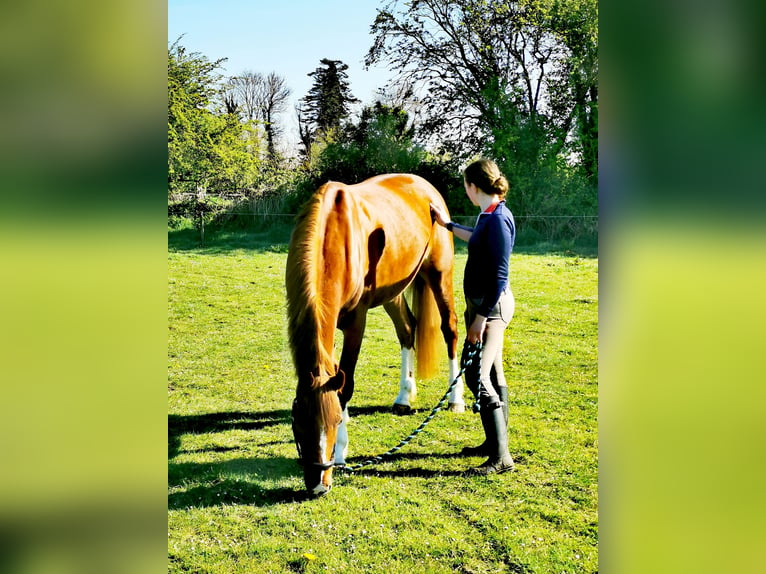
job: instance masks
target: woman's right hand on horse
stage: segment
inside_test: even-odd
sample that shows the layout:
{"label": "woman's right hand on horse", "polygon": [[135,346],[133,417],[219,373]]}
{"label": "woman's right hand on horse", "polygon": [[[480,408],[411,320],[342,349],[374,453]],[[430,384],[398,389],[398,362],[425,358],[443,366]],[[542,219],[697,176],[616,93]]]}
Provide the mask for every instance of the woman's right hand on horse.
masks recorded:
{"label": "woman's right hand on horse", "polygon": [[450,221],[446,216],[446,214],[437,206],[430,202],[430,208],[435,220],[439,225],[444,226]]}

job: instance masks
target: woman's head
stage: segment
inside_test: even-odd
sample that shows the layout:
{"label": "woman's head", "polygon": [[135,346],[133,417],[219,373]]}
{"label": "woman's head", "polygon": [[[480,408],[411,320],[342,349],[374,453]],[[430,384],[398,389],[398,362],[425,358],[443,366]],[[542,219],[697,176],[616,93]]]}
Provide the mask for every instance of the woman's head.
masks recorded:
{"label": "woman's head", "polygon": [[501,198],[504,197],[509,188],[507,180],[494,161],[486,159],[480,159],[472,163],[466,167],[463,174],[465,183],[474,185],[482,192],[489,195],[497,195]]}

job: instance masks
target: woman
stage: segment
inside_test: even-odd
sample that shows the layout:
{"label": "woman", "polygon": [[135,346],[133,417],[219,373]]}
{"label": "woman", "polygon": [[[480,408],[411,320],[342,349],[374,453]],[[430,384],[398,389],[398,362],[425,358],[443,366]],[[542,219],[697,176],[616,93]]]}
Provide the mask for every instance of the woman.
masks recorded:
{"label": "woman", "polygon": [[470,343],[482,343],[483,349],[478,375],[472,374],[470,368],[465,374],[466,382],[477,397],[486,440],[481,446],[463,448],[463,454],[490,456],[483,464],[471,471],[475,474],[489,474],[503,472],[513,469],[514,463],[507,446],[508,390],[504,375],[502,359],[504,332],[513,315],[515,303],[509,284],[509,261],[515,238],[515,225],[513,215],[505,204],[504,198],[509,184],[493,160],[481,159],[470,164],[464,171],[464,185],[468,199],[481,210],[473,229],[447,220],[445,213],[436,206],[431,205],[435,221],[468,243],[468,257],[465,269],[463,286],[467,305],[465,315],[467,330],[466,340]]}

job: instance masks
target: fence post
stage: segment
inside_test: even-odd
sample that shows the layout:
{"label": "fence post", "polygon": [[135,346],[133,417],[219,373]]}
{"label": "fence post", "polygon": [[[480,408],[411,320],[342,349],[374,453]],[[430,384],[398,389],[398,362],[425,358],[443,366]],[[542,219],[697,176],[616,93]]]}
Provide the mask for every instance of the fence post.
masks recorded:
{"label": "fence post", "polygon": [[197,194],[196,198],[197,204],[197,210],[199,214],[200,222],[201,246],[204,247],[204,200],[206,193],[204,187],[198,185],[197,190]]}

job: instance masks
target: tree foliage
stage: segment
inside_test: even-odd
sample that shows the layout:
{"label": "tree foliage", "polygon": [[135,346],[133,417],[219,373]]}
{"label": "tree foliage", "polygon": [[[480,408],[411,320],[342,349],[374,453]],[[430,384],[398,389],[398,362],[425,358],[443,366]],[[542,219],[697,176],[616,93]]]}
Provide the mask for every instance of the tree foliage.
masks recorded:
{"label": "tree foliage", "polygon": [[568,177],[585,176],[595,194],[597,125],[597,0],[415,0],[404,3],[394,0],[380,10],[372,27],[374,42],[366,57],[367,66],[386,61],[397,74],[394,83],[414,86],[423,107],[422,136],[463,157],[484,153],[498,160],[519,192],[527,197],[525,208],[539,207],[541,197]]}
{"label": "tree foliage", "polygon": [[360,101],[351,94],[347,73],[348,65],[338,60],[325,59],[319,60],[322,65],[307,75],[313,78],[313,84],[307,95],[301,100],[301,104],[297,110],[302,142],[307,153],[310,148],[311,144],[318,139],[326,138],[331,132],[341,130],[342,122],[350,115],[350,105]]}
{"label": "tree foliage", "polygon": [[446,157],[436,156],[414,141],[414,130],[408,114],[401,106],[388,105],[378,101],[371,106],[364,107],[357,122],[348,122],[342,130],[330,130],[324,138],[313,143],[308,160],[308,168],[296,186],[296,193],[290,207],[295,208],[308,198],[322,183],[332,180],[353,184],[382,173],[414,173],[424,177],[444,193],[460,184],[458,164]]}
{"label": "tree foliage", "polygon": [[311,74],[313,86],[296,107],[302,156],[299,165],[291,164],[276,151],[282,130],[278,115],[284,112],[290,90],[280,75],[245,72],[222,83],[219,71],[222,60],[212,62],[200,54],[188,52],[177,40],[168,50],[168,103],[169,191],[250,191],[284,197],[286,209],[297,209],[301,201],[329,178],[353,184],[381,172],[409,172],[424,176],[444,194],[454,215],[466,215],[475,211],[465,198],[459,168],[479,154],[495,159],[510,181],[509,202],[526,227],[551,215],[594,215],[597,209],[598,145],[598,1],[592,0],[387,0],[372,25],[372,43],[365,60],[367,65],[386,63],[396,76],[378,92],[381,99],[352,117],[353,104],[360,103],[351,93],[346,63],[325,58]]}
{"label": "tree foliage", "polygon": [[266,156],[273,162],[278,159],[277,145],[279,138],[284,131],[278,120],[278,116],[285,111],[287,102],[291,92],[284,78],[273,72],[265,75],[247,70],[237,76],[230,77],[224,87],[222,96],[225,109],[229,113],[237,114],[246,122],[258,122],[262,127],[266,142]]}
{"label": "tree foliage", "polygon": [[219,90],[220,75],[217,71],[224,60],[212,62],[201,54],[189,52],[177,40],[168,48],[168,175],[169,193],[190,192],[208,189],[219,192],[245,189],[252,184],[259,168],[259,160],[256,151],[259,145],[257,133],[249,123],[242,123],[232,109],[223,114],[217,114],[212,111],[214,99]]}

